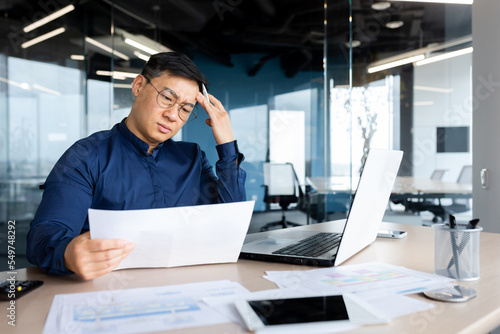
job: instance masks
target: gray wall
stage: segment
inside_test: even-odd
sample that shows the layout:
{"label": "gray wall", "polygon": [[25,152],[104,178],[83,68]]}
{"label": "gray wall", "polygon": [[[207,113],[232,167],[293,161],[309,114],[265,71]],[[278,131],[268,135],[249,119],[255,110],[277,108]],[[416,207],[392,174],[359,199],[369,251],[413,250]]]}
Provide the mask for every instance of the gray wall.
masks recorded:
{"label": "gray wall", "polygon": [[[473,117],[473,208],[474,216],[481,219],[480,225],[488,232],[500,232],[500,219],[499,215],[500,199],[500,91],[500,28],[498,18],[500,14],[500,0],[474,0],[472,16],[473,28],[473,76],[472,80],[473,88],[472,95]],[[489,169],[489,189],[482,189],[480,182],[480,171],[484,168]]]}

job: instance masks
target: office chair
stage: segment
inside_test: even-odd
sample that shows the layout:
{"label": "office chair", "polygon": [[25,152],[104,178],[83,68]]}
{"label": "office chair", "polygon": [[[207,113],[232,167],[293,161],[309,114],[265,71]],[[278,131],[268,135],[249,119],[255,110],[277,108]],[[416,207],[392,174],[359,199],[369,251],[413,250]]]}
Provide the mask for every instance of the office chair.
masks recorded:
{"label": "office chair", "polygon": [[[471,210],[470,203],[470,198],[453,198],[451,205],[445,207],[447,212],[450,214],[455,214]],[[464,165],[457,179],[457,183],[462,184],[472,184],[472,165]]]}
{"label": "office chair", "polygon": [[[400,199],[391,201],[395,204],[401,204],[405,207],[405,211],[411,211],[415,213],[418,213],[422,211],[427,211],[426,207],[433,205],[440,205],[440,199],[435,200],[433,199],[431,200],[421,201],[410,198]],[[445,169],[435,169],[432,173],[430,177],[431,180],[442,180],[444,175],[447,170]],[[437,222],[437,217],[432,221]],[[392,212],[392,209],[389,202],[389,207]]]}
{"label": "office chair", "polygon": [[442,179],[444,175],[447,170],[443,169],[435,169],[431,175],[430,179],[435,180],[442,180]]}
{"label": "office chair", "polygon": [[[422,208],[434,214],[432,221],[437,223],[438,217],[443,221],[445,221],[446,216],[469,211],[471,209],[470,204],[470,198],[452,198],[452,203],[449,205],[443,206],[440,201],[438,205],[432,205]],[[466,184],[472,184],[472,165],[464,165],[457,179],[457,183]]]}
{"label": "office chair", "polygon": [[[438,218],[441,217],[444,222],[444,211],[442,210],[441,199],[437,198],[438,199],[428,199],[424,201],[420,201],[413,205],[414,210],[418,212],[425,211],[429,211],[435,214],[432,220],[434,223],[438,222]],[[447,170],[443,169],[435,169],[432,173],[430,177],[431,180],[442,180],[444,175]]]}
{"label": "office chair", "polygon": [[279,226],[286,228],[292,226],[301,226],[300,224],[289,222],[286,218],[285,211],[286,213],[291,203],[298,203],[303,194],[299,184],[297,176],[291,163],[270,163],[266,162],[263,166],[265,193],[264,200],[268,208],[271,203],[279,203],[282,210],[282,219],[279,221],[269,223],[262,227],[260,232],[267,231],[270,227]]}

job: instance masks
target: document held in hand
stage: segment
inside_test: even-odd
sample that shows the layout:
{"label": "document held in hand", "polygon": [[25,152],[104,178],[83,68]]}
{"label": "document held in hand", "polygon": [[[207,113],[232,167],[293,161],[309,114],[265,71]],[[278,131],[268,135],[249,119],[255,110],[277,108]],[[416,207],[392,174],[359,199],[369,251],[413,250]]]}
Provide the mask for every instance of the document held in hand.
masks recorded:
{"label": "document held in hand", "polygon": [[242,247],[250,222],[255,201],[157,209],[135,210],[105,210],[89,209],[89,216],[90,234],[92,239],[121,239],[136,243],[135,247],[116,269],[137,268],[170,267],[216,263],[236,262]]}

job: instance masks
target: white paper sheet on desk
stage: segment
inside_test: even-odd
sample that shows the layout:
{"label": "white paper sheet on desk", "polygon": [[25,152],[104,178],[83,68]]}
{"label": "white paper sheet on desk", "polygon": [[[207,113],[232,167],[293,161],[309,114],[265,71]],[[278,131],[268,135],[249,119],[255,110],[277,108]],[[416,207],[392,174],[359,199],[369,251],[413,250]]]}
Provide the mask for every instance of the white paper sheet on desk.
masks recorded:
{"label": "white paper sheet on desk", "polygon": [[354,293],[366,297],[379,297],[398,294],[403,295],[412,294],[449,286],[453,280],[445,277],[409,269],[404,267],[378,262],[367,263],[299,271],[267,271],[264,277],[282,288],[297,289],[314,293],[318,292],[332,294]]}
{"label": "white paper sheet on desk", "polygon": [[230,322],[227,316],[208,306],[201,299],[205,297],[240,295],[250,292],[238,283],[226,280],[218,281],[194,283],[178,285],[118,290],[110,290],[82,293],[55,295],[44,327],[43,334],[61,333],[86,333],[90,334],[107,333],[118,334],[173,330],[191,327],[206,326]]}
{"label": "white paper sheet on desk", "polygon": [[236,262],[240,253],[253,211],[254,201],[170,208],[141,210],[126,210],[118,211],[89,209],[89,220],[91,239],[123,239],[135,243],[135,248],[121,263],[116,269],[158,267],[171,267],[215,263]]}

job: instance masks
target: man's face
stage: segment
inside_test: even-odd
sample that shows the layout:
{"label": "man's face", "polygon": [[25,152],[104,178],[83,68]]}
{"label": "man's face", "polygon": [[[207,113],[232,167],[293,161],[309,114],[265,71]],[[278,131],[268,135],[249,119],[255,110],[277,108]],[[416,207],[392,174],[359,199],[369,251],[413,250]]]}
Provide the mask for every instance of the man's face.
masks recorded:
{"label": "man's face", "polygon": [[[135,99],[129,116],[125,122],[130,131],[150,146],[149,152],[159,144],[174,136],[182,127],[186,123],[179,116],[179,111],[180,105],[191,104],[195,105],[197,96],[199,89],[196,81],[182,77],[174,76],[165,73],[160,76],[155,78],[150,78],[151,84],[144,76],[140,75],[133,82],[132,89]],[[176,93],[177,97],[177,101],[171,108],[163,108],[158,105],[157,100],[158,92],[168,88]]]}

